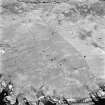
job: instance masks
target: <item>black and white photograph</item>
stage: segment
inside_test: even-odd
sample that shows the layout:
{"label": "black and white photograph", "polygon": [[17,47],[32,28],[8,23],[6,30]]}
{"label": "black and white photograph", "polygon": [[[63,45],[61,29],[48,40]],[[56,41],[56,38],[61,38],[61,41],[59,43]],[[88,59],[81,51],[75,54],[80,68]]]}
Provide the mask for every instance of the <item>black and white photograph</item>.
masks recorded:
{"label": "black and white photograph", "polygon": [[0,0],[0,105],[105,105],[105,0]]}

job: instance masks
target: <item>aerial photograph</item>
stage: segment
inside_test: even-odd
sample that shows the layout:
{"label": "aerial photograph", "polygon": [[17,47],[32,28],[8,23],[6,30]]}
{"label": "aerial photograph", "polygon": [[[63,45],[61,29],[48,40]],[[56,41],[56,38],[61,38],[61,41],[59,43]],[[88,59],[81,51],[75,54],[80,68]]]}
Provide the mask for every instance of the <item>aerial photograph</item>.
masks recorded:
{"label": "aerial photograph", "polygon": [[0,0],[0,105],[105,105],[105,0]]}

